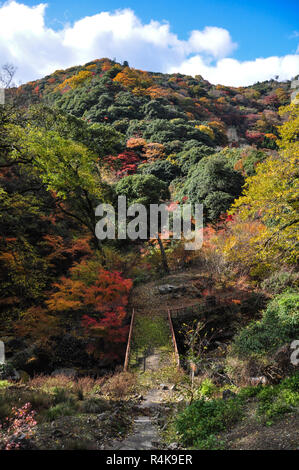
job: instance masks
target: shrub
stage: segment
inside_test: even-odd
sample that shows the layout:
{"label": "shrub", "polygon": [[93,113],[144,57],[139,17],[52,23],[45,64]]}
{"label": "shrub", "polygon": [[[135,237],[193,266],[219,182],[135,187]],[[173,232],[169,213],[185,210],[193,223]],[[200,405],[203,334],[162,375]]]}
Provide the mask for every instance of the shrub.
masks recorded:
{"label": "shrub", "polygon": [[68,402],[63,402],[65,403],[60,403],[48,409],[45,415],[46,420],[51,421],[53,421],[63,416],[70,416],[75,414],[76,413],[76,409],[73,404],[71,404]]}
{"label": "shrub", "polygon": [[105,411],[110,408],[106,401],[101,399],[94,398],[90,398],[86,400],[85,400],[82,405],[82,411],[85,413],[100,413]]}
{"label": "shrub", "polygon": [[0,390],[1,388],[3,389],[8,387],[12,384],[7,380],[0,380]]}
{"label": "shrub", "polygon": [[270,277],[264,280],[261,285],[262,289],[272,294],[280,294],[285,290],[290,287],[294,287],[298,284],[299,278],[298,274],[293,273],[288,271],[278,271],[273,273]]}
{"label": "shrub", "polygon": [[42,389],[48,391],[50,391],[54,389],[52,388],[58,387],[71,388],[73,384],[73,380],[69,377],[61,374],[59,375],[51,376],[41,375],[37,375],[33,377],[30,381],[28,385],[32,388]]}
{"label": "shrub", "polygon": [[53,400],[55,404],[57,404],[71,401],[69,390],[65,389],[66,388],[55,387],[53,390],[54,399]]}
{"label": "shrub", "polygon": [[208,448],[213,440],[213,448],[215,445],[214,434],[222,431],[240,419],[242,414],[241,400],[237,399],[223,400],[219,399],[209,400],[201,399],[194,402],[183,411],[178,417],[176,421],[176,428],[184,445],[194,445],[200,448]]}
{"label": "shrub", "polygon": [[294,410],[299,404],[299,372],[291,377],[284,379],[279,385],[266,387],[259,390],[257,397],[259,402],[257,411],[257,415],[263,420],[266,420],[267,424],[272,424],[271,420],[282,414],[294,411]]}
{"label": "shrub", "polygon": [[114,398],[123,398],[131,392],[136,382],[136,378],[134,374],[127,372],[122,372],[112,376],[102,387],[102,393],[106,394]]}
{"label": "shrub", "polygon": [[180,171],[179,167],[166,160],[161,160],[163,161],[158,161],[153,163],[147,164],[142,165],[140,169],[142,174],[154,175],[156,177],[160,180],[166,182],[170,184],[172,180],[179,176],[180,176]]}
{"label": "shrub", "polygon": [[260,321],[250,323],[248,326],[242,329],[240,333],[234,340],[232,351],[240,356],[247,357],[256,354],[265,354],[274,350],[278,347],[291,341],[298,338],[299,332],[299,317],[298,304],[299,294],[288,292],[277,296],[269,303]]}
{"label": "shrub", "polygon": [[208,397],[208,398],[212,397],[215,392],[217,391],[217,387],[216,386],[210,379],[207,378],[202,381],[198,390],[199,394],[204,397]]}
{"label": "shrub", "polygon": [[0,426],[0,429],[4,435],[3,438],[4,450],[15,450],[20,448],[22,442],[22,448],[24,445],[24,438],[26,442],[29,438],[33,436],[35,427],[37,423],[34,418],[35,416],[35,411],[33,411],[30,403],[26,403],[24,406],[18,409],[15,407],[12,408],[11,416],[6,418],[4,425]]}
{"label": "shrub", "polygon": [[[37,391],[29,391],[27,392],[22,394],[21,397],[22,401],[30,402],[32,406],[32,408],[38,412],[47,409],[51,406],[52,402],[52,397],[49,395],[45,393]],[[19,398],[18,393],[15,398]]]}
{"label": "shrub", "polygon": [[1,399],[0,402],[0,423],[2,422],[10,415],[11,411],[11,407],[8,403]]}

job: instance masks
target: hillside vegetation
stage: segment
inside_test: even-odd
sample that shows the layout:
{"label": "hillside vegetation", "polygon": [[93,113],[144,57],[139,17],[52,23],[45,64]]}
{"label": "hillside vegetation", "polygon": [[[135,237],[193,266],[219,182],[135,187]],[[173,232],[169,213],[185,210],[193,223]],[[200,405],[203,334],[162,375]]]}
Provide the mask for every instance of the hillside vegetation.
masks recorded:
{"label": "hillside vegetation", "polygon": [[[85,414],[104,412],[108,400],[132,400],[120,410],[111,403],[107,407],[118,415],[121,423],[116,433],[125,434],[130,426],[126,414],[142,388],[139,372],[118,375],[124,359],[132,307],[140,314],[135,327],[149,332],[134,339],[137,352],[159,333],[169,350],[168,336],[159,326],[159,316],[176,307],[185,308],[185,318],[174,322],[184,369],[178,380],[186,391],[177,421],[170,419],[166,434],[180,433],[180,445],[201,448],[219,448],[224,440],[217,435],[237,423],[251,399],[257,408],[256,414],[269,424],[282,414],[297,412],[298,388],[296,361],[291,362],[292,344],[299,334],[298,297],[298,162],[299,105],[290,104],[290,82],[269,81],[239,88],[211,84],[199,76],[172,75],[140,71],[107,59],[101,59],[65,70],[59,70],[44,78],[6,91],[7,101],[0,109],[0,339],[5,343],[6,365],[0,365],[0,420],[18,418],[18,393],[33,428],[31,409],[36,405],[38,425],[69,416],[85,420]],[[108,203],[117,210],[117,197],[127,196],[128,203],[156,204],[166,202],[171,215],[174,204],[202,203],[204,212],[203,245],[198,250],[185,251],[184,240],[163,239],[161,232],[153,239],[148,232],[143,240],[99,240],[95,234],[97,204]],[[75,380],[55,382],[54,377],[66,374],[92,380],[83,391],[77,390]],[[225,389],[239,395],[224,403],[220,395]],[[198,376],[189,382],[190,363]],[[10,446],[9,431],[5,427],[5,446]],[[205,308],[191,306],[200,301]]]}

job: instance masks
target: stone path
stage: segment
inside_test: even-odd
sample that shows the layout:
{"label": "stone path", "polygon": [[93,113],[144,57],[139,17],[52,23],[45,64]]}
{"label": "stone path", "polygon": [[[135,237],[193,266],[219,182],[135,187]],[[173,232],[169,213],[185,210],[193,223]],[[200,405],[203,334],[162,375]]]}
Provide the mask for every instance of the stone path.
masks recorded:
{"label": "stone path", "polygon": [[113,450],[151,450],[157,448],[159,439],[157,429],[152,423],[151,417],[147,416],[138,416],[134,421],[134,427],[131,435],[121,442],[113,444]]}
{"label": "stone path", "polygon": [[[147,392],[140,404],[138,406],[141,414],[134,419],[133,428],[130,434],[123,441],[114,441],[111,446],[111,450],[149,450],[158,449],[160,440],[158,428],[153,422],[157,417],[162,404],[165,400],[165,393],[160,389],[153,388]],[[172,348],[169,346],[169,352],[163,348],[149,346],[146,357],[140,356],[137,354],[135,367],[140,375],[144,372],[153,372],[161,370],[161,368],[173,364],[173,355]],[[169,332],[169,339],[166,334],[166,341],[171,342],[171,337]]]}
{"label": "stone path", "polygon": [[112,448],[114,450],[146,450],[157,449],[159,446],[159,436],[157,428],[153,423],[153,419],[155,412],[157,412],[162,399],[161,390],[151,389],[139,406],[140,410],[149,410],[152,416],[147,416],[141,415],[134,419],[134,424],[133,429],[129,436],[122,441],[113,443]]}
{"label": "stone path", "polygon": [[[151,450],[158,449],[160,439],[157,426],[153,422],[156,417],[160,407],[164,400],[165,390],[163,394],[162,389],[150,389],[138,406],[140,410],[141,414],[135,418],[132,431],[123,441],[114,441],[110,450]],[[151,355],[146,358],[146,371],[157,371],[161,366],[161,353],[158,349],[154,349]]]}

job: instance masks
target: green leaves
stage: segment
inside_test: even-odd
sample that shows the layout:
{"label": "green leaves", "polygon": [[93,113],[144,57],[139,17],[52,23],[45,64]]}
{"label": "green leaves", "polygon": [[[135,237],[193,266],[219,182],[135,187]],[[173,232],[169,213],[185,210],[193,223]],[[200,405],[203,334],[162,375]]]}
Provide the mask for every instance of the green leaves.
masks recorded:
{"label": "green leaves", "polygon": [[215,154],[209,157],[204,157],[197,165],[192,167],[192,171],[190,171],[181,192],[181,196],[188,196],[190,202],[203,204],[206,217],[206,220],[213,221],[217,220],[221,214],[227,211],[234,199],[240,194],[243,183],[243,178],[241,174],[234,169],[227,157]]}
{"label": "green leaves", "polygon": [[117,195],[127,196],[127,204],[139,203],[143,204],[147,206],[150,204],[158,204],[169,197],[168,187],[166,183],[160,180],[154,175],[131,175],[121,179],[115,187]]}

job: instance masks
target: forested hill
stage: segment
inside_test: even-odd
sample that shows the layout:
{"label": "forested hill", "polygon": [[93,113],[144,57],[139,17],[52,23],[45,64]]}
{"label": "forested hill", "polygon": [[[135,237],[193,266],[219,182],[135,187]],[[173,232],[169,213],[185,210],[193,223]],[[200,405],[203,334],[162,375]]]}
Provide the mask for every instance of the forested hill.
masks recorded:
{"label": "forested hill", "polygon": [[[296,187],[291,183],[297,175],[297,107],[290,103],[290,82],[267,81],[243,89],[211,84],[200,77],[151,73],[137,70],[105,58],[81,66],[59,71],[40,80],[7,90],[7,106],[0,106],[0,314],[1,334],[5,339],[7,358],[15,368],[31,374],[50,373],[61,367],[76,367],[82,374],[99,373],[123,363],[128,328],[129,300],[132,286],[149,282],[170,273],[195,267],[203,278],[200,295],[210,297],[211,287],[230,292],[231,286],[260,285],[279,268],[283,269],[281,283],[293,283],[293,274],[288,272],[296,266],[296,229],[298,224]],[[203,204],[205,245],[199,250],[185,250],[184,240],[167,239],[160,243],[148,236],[146,240],[99,240],[95,235],[96,218],[94,209],[101,201],[117,207],[117,197],[125,195],[129,204],[142,202],[146,206],[166,201],[171,212],[174,201]]]}
{"label": "forested hill", "polygon": [[77,66],[64,70],[58,70],[42,79],[22,85],[9,91],[19,105],[26,105],[42,101],[67,112],[90,123],[109,123],[128,138],[138,136],[149,142],[163,143],[165,156],[184,150],[184,142],[188,140],[198,141],[209,146],[223,146],[229,143],[235,145],[250,143],[259,147],[275,149],[276,126],[281,122],[277,112],[279,107],[288,103],[290,99],[290,81],[280,82],[272,80],[246,87],[236,88],[211,84],[199,75],[193,77],[180,74],[167,74],[147,72],[130,68],[127,63],[120,64],[108,59],[99,59],[81,66]]}

